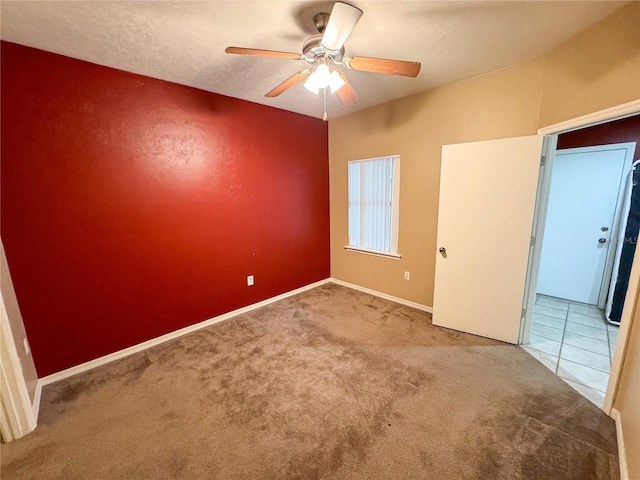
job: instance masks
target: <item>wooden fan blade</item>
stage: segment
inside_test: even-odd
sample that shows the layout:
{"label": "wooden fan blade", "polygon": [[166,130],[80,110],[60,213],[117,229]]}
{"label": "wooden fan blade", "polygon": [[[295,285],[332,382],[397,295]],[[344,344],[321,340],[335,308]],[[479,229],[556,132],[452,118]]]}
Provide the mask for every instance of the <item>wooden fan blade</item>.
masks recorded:
{"label": "wooden fan blade", "polygon": [[254,49],[250,48],[236,47],[230,46],[225,49],[226,54],[234,54],[256,56],[273,57],[277,58],[292,59],[299,59],[303,57],[300,54],[270,50]]}
{"label": "wooden fan blade", "polygon": [[274,97],[278,96],[305,78],[310,74],[310,70],[305,70],[298,72],[283,82],[265,95],[265,97]]}
{"label": "wooden fan blade", "polygon": [[339,97],[346,106],[351,106],[358,102],[358,97],[355,91],[350,84],[345,76],[341,71],[335,70],[341,78],[345,83],[341,88],[336,91]]}
{"label": "wooden fan blade", "polygon": [[420,62],[412,62],[396,60],[361,57],[344,57],[343,64],[351,69],[356,70],[395,75],[411,77],[415,77],[419,74],[421,66]]}
{"label": "wooden fan blade", "polygon": [[332,51],[339,51],[342,47],[353,30],[363,13],[360,9],[348,4],[340,2],[336,2],[333,7],[320,44],[326,49]]}

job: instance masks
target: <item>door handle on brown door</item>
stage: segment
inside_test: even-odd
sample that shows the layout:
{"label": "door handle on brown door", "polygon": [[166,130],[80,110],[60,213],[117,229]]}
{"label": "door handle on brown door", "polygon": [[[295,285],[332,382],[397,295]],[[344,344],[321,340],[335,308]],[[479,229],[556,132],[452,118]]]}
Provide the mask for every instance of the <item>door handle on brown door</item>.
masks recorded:
{"label": "door handle on brown door", "polygon": [[601,244],[607,243],[606,242],[606,238],[601,238],[597,241]]}

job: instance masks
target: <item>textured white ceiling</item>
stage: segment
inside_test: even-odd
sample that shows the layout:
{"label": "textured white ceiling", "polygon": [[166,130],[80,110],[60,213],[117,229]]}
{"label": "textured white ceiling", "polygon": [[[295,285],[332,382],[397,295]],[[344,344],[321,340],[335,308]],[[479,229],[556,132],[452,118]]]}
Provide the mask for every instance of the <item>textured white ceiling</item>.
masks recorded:
{"label": "textured white ceiling", "polygon": [[[307,64],[300,61],[230,55],[224,53],[225,46],[237,46],[300,52],[306,37],[317,32],[311,19],[320,11],[330,12],[333,1],[201,1],[197,2],[129,1],[4,1],[0,2],[1,39],[104,65],[320,118],[322,114],[322,100],[298,84],[277,98],[265,98],[264,94]],[[345,46],[348,55],[387,58],[422,62],[422,71],[416,79],[345,70],[346,75],[359,95],[359,104],[346,108],[334,94],[328,98],[329,117],[333,118],[438,86],[534,58],[605,17],[628,2],[600,1],[352,1],[365,12]]]}

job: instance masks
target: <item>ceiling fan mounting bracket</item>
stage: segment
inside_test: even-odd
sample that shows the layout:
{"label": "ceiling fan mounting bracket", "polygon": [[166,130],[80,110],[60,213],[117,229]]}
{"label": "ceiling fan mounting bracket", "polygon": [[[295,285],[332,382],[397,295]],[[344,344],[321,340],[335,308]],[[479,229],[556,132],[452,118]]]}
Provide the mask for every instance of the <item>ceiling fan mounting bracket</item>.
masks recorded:
{"label": "ceiling fan mounting bracket", "polygon": [[316,27],[316,28],[320,34],[323,34],[329,21],[330,15],[331,14],[324,12],[322,12],[317,14],[313,17],[313,21]]}

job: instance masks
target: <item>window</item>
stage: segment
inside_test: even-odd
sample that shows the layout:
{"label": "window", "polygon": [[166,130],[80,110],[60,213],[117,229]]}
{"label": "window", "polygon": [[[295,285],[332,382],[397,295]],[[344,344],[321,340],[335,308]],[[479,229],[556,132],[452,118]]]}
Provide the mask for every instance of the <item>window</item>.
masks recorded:
{"label": "window", "polygon": [[396,257],[400,257],[398,252],[399,197],[400,155],[370,159],[350,161],[348,165],[348,193],[349,245],[344,248]]}

